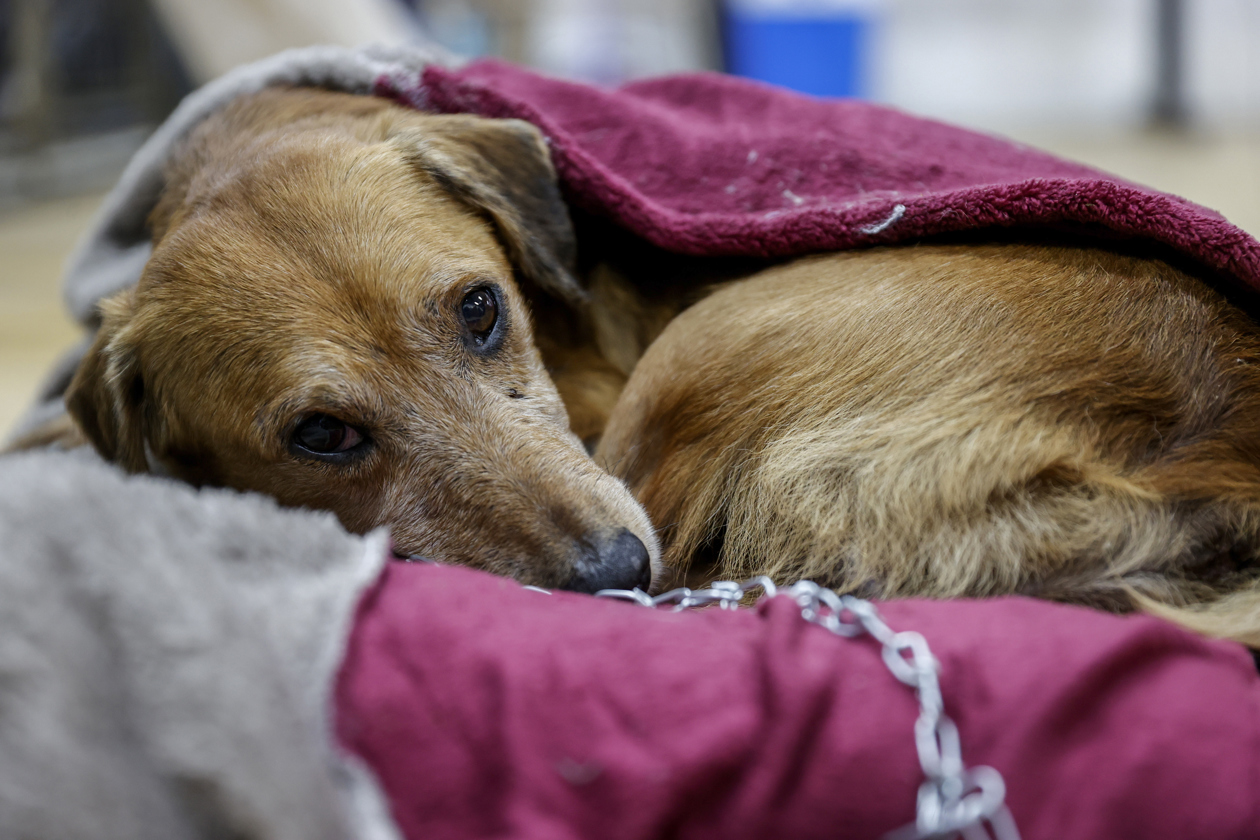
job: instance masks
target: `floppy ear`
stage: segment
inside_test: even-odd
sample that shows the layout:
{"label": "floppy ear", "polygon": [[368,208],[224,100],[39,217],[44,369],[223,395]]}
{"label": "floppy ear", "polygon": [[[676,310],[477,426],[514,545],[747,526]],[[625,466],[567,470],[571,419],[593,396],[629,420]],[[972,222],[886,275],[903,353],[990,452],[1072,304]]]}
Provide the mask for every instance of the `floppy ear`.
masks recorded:
{"label": "floppy ear", "polygon": [[444,115],[425,118],[423,128],[413,127],[400,131],[396,138],[406,150],[410,163],[436,180],[444,188],[490,217],[514,265],[537,286],[577,306],[584,302],[587,296],[573,277],[577,245],[570,218],[562,200],[545,141],[535,127],[518,119],[491,119],[459,115]]}
{"label": "floppy ear", "polygon": [[124,338],[125,328],[130,320],[134,290],[126,290],[101,303],[103,321],[92,344],[68,386],[65,399],[68,411],[84,434],[103,457],[134,473],[146,471],[148,467],[142,415],[144,384],[134,348]]}

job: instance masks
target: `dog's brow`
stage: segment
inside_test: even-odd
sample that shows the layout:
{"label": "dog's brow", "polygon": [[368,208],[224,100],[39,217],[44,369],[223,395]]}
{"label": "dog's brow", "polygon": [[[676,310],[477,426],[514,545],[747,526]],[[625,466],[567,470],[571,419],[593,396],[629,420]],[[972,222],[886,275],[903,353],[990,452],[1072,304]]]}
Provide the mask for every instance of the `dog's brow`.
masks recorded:
{"label": "dog's brow", "polygon": [[326,413],[347,421],[370,424],[381,414],[379,399],[368,397],[347,385],[337,386],[325,382],[298,391],[292,392],[278,402],[260,412],[258,419],[261,425],[286,426],[305,414],[316,413]]}

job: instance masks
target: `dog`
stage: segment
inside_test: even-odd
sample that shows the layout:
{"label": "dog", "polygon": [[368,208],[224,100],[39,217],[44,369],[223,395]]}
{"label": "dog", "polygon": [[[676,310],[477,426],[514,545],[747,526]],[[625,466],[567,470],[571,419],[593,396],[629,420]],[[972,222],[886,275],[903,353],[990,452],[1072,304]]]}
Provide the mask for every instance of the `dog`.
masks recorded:
{"label": "dog", "polygon": [[[400,553],[472,565],[545,587],[662,589],[717,577],[807,578],[867,596],[1027,594],[1118,610],[1145,608],[1207,633],[1260,645],[1256,559],[1258,340],[1254,324],[1201,281],[1165,263],[1084,245],[936,244],[808,256],[781,262],[679,258],[565,210],[541,136],[524,122],[421,114],[383,100],[314,90],[272,89],[237,101],[201,125],[174,158],[152,221],[154,253],[137,287],[102,303],[102,325],[66,396],[73,427],[54,427],[42,437],[83,438],[126,469],[268,493],[286,504],[331,509],[351,531],[390,524]],[[574,279],[575,224],[585,254]]]}
{"label": "dog", "polygon": [[808,256],[724,284],[668,322],[635,365],[596,452],[597,461],[629,484],[659,530],[664,571],[657,588],[765,574],[778,581],[805,578],[866,597],[975,597],[1017,593],[1123,611],[1140,606],[1198,631],[1260,646],[1260,330],[1238,309],[1198,279],[1164,262],[1082,245],[1010,243],[932,244]]}
{"label": "dog", "polygon": [[[582,392],[597,388],[598,370],[580,375],[564,341],[541,342],[553,356],[554,382],[534,339],[531,307],[544,319],[581,306],[583,293],[572,276],[573,234],[542,137],[528,123],[420,113],[386,100],[315,89],[271,88],[237,100],[199,125],[170,160],[162,195],[150,218],[154,251],[137,285],[102,302],[100,327],[66,394],[72,425],[101,455],[130,471],[165,474],[191,483],[262,492],[286,505],[331,510],[351,532],[389,525],[397,555],[470,565],[542,587],[587,591],[648,586],[659,554],[649,520],[623,484],[595,466],[583,444]],[[42,435],[69,443],[75,432],[63,425]],[[573,429],[556,382],[569,388]]]}

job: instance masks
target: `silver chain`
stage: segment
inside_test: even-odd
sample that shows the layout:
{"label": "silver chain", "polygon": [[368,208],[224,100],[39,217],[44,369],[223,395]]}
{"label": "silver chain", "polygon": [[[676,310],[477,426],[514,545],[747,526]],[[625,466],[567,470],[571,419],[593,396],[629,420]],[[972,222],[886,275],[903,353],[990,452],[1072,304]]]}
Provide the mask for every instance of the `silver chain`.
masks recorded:
{"label": "silver chain", "polygon": [[1020,840],[1011,812],[1005,805],[1005,784],[999,772],[988,766],[966,767],[963,762],[958,728],[945,713],[939,682],[939,666],[923,636],[913,631],[893,632],[871,602],[824,588],[809,581],[799,581],[782,593],[768,577],[761,576],[742,582],[714,581],[705,589],[678,588],[654,597],[639,590],[600,590],[595,597],[629,600],[651,608],[671,607],[675,611],[715,604],[722,609],[738,609],[749,591],[759,589],[767,599],[785,594],[797,604],[803,618],[840,636],[852,638],[867,634],[880,643],[885,664],[896,679],[915,690],[921,710],[913,728],[918,757],[925,779],[918,790],[915,822],[887,834],[887,840],[944,840],[961,836],[965,840]]}

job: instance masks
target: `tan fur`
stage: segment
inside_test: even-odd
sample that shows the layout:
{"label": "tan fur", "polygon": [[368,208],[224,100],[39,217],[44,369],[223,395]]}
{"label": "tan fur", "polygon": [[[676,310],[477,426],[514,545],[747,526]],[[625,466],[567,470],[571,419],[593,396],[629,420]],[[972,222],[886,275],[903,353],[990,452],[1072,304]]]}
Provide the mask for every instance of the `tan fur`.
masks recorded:
{"label": "tan fur", "polygon": [[[102,326],[66,397],[71,414],[100,453],[133,471],[156,470],[192,482],[261,491],[289,505],[331,509],[354,532],[389,524],[400,553],[469,564],[544,586],[565,586],[598,548],[628,529],[656,553],[650,525],[623,485],[596,467],[569,426],[566,411],[532,337],[531,300],[547,311],[581,313],[585,297],[571,275],[573,237],[541,136],[526,123],[422,114],[378,99],[312,90],[269,90],[236,102],[201,125],[173,160],[153,221],[155,251],[137,286],[102,303]],[[366,431],[372,444],[367,455],[342,464],[297,457],[290,446],[295,424],[315,413],[326,413]],[[502,345],[491,354],[472,353],[459,312],[468,291],[489,285],[501,294]]]}
{"label": "tan fur", "polygon": [[1253,324],[1202,283],[1164,264],[1086,248],[942,245],[834,254],[802,259],[727,286],[675,318],[637,364],[607,429],[596,458],[629,483],[659,529],[666,572],[655,586],[766,573],[779,581],[807,578],[866,595],[955,597],[1023,593],[1122,610],[1139,604],[1201,631],[1260,645],[1260,336]]}

